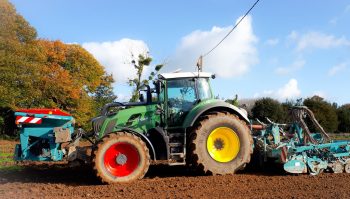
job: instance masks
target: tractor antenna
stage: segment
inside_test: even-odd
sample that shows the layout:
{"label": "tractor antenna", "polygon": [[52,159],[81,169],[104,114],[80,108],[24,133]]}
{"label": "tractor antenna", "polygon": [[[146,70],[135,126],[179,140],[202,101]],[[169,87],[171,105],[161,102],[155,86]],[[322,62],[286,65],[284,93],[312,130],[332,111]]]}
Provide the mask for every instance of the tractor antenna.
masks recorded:
{"label": "tractor antenna", "polygon": [[219,42],[210,50],[206,53],[200,56],[197,62],[197,66],[199,71],[202,71],[202,63],[203,57],[205,57],[215,50],[229,35],[234,31],[243,20],[251,11],[256,5],[260,0],[256,0],[256,1],[245,14],[235,25]]}
{"label": "tractor antenna", "polygon": [[203,57],[202,55],[201,55],[198,59],[196,66],[197,65],[198,72],[202,72]]}

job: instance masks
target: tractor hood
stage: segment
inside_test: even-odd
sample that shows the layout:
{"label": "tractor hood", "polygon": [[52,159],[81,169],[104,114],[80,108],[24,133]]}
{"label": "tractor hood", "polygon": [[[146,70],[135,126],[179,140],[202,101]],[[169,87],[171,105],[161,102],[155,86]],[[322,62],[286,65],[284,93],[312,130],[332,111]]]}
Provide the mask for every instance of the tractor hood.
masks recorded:
{"label": "tractor hood", "polygon": [[124,103],[114,102],[104,106],[100,116],[97,117],[92,120],[92,124],[96,136],[100,137],[111,132],[117,131],[126,128],[132,129],[137,132],[145,132],[149,129],[155,127],[156,123],[159,123],[160,116],[155,114],[157,104],[137,103]]}

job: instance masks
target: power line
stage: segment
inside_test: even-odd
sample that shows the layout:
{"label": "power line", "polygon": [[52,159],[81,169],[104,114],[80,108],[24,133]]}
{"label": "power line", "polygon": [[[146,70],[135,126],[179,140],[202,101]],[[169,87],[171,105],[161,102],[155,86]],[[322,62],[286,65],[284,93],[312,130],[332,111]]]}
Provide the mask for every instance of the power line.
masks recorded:
{"label": "power line", "polygon": [[213,51],[228,37],[233,31],[242,21],[250,12],[260,0],[257,0],[245,14],[228,33],[229,34],[225,34],[227,35],[219,42],[209,51],[200,57],[200,59],[201,59],[206,56],[210,54]]}

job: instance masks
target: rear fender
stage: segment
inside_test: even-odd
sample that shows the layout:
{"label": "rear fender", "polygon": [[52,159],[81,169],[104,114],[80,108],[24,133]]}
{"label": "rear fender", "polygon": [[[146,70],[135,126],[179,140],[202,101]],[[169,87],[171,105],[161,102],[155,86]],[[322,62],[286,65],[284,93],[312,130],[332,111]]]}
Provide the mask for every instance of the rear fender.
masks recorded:
{"label": "rear fender", "polygon": [[241,119],[248,123],[249,124],[250,122],[245,111],[237,107],[225,102],[221,100],[208,100],[197,105],[189,112],[185,119],[183,124],[183,128],[185,128],[192,127],[199,118],[202,115],[211,112],[220,112],[224,111],[236,115]]}

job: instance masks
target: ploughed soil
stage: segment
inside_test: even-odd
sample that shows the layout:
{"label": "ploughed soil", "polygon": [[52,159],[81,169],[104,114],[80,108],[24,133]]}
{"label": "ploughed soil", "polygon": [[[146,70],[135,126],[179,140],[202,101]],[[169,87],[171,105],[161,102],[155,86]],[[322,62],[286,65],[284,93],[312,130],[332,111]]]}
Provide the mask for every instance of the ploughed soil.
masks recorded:
{"label": "ploughed soil", "polygon": [[[276,167],[267,171],[246,170],[234,175],[216,176],[201,176],[182,166],[171,167],[163,165],[155,165],[151,166],[145,178],[128,184],[103,185],[97,181],[89,166],[77,167],[70,167],[64,164],[52,164],[32,163],[6,169],[0,168],[0,198],[350,198],[350,174],[340,174],[324,173],[317,176],[303,175],[290,175],[286,174]],[[0,145],[5,144],[0,141]]]}

